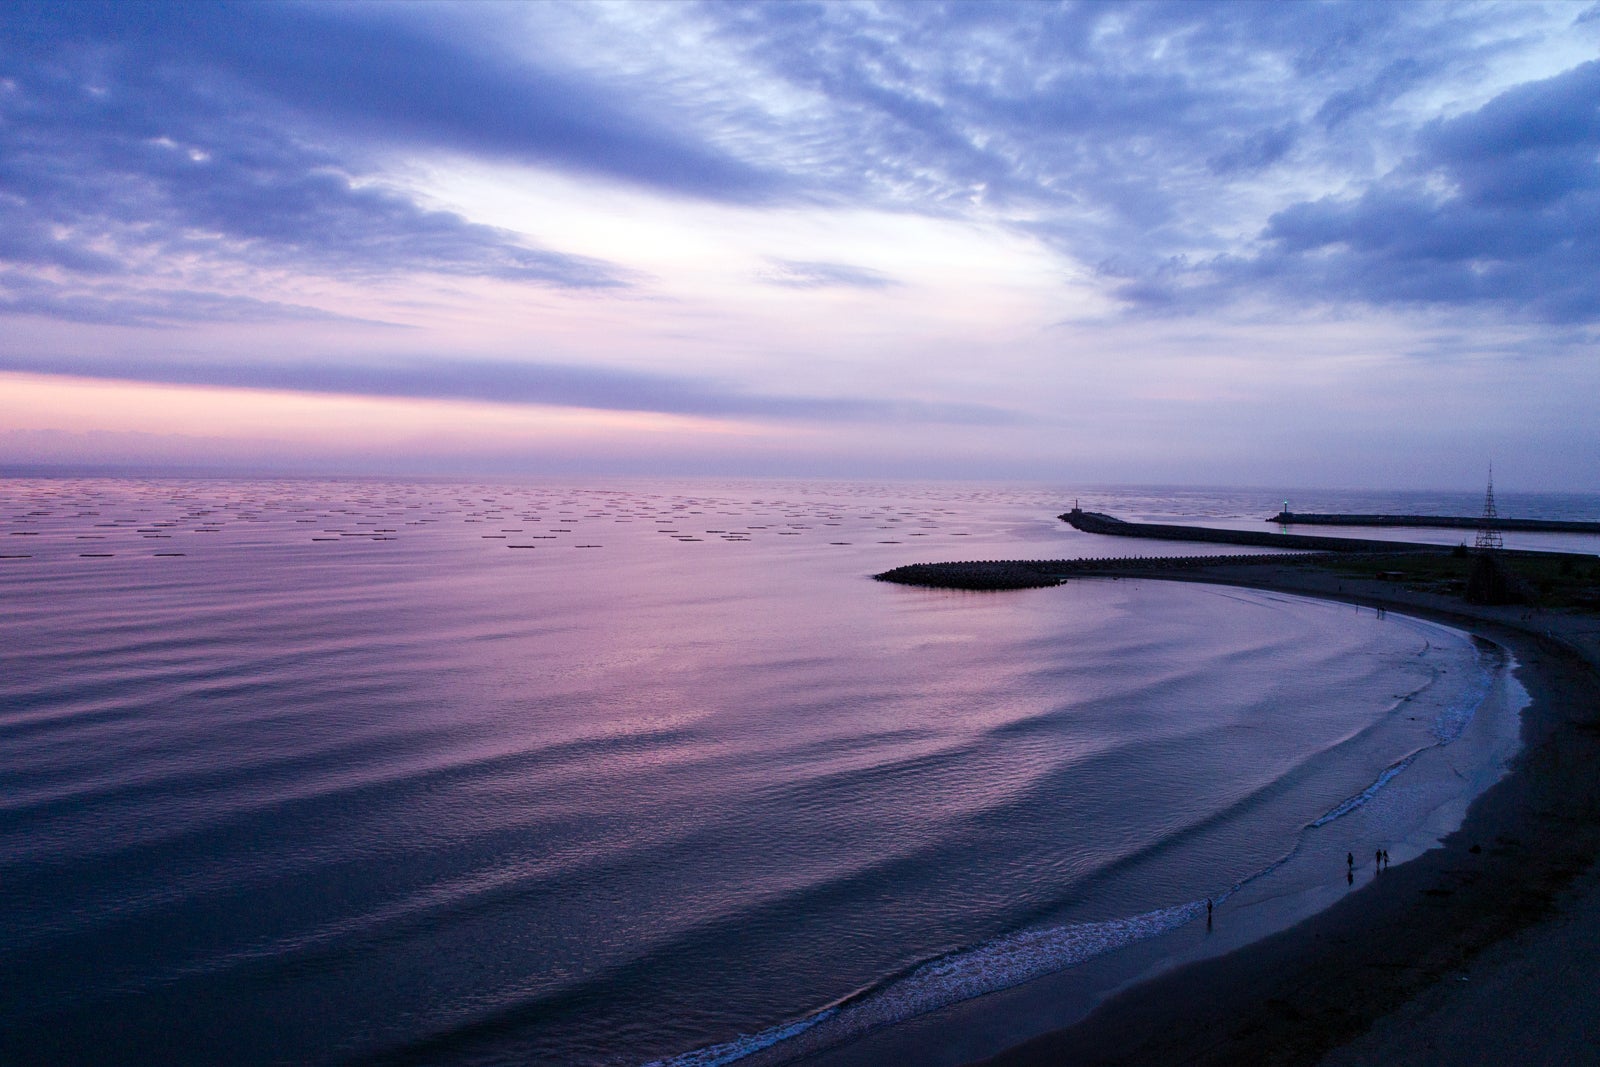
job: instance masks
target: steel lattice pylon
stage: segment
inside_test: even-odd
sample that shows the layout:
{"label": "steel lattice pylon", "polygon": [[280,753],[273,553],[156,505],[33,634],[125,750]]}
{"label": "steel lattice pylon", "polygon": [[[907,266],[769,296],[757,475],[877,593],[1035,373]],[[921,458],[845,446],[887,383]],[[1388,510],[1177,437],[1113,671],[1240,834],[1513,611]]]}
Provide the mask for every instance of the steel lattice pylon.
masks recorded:
{"label": "steel lattice pylon", "polygon": [[1475,544],[1476,549],[1487,552],[1501,550],[1503,546],[1503,540],[1496,526],[1497,514],[1494,497],[1492,463],[1489,469],[1489,474],[1483,512]]}

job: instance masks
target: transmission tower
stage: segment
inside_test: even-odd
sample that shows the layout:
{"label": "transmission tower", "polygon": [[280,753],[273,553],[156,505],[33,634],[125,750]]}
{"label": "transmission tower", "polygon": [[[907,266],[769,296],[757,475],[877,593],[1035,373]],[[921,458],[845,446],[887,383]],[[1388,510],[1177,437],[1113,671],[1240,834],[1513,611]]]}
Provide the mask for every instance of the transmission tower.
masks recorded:
{"label": "transmission tower", "polygon": [[1483,511],[1474,547],[1481,552],[1491,552],[1503,549],[1503,540],[1497,528],[1497,512],[1494,497],[1492,467],[1491,463],[1489,470],[1488,482]]}

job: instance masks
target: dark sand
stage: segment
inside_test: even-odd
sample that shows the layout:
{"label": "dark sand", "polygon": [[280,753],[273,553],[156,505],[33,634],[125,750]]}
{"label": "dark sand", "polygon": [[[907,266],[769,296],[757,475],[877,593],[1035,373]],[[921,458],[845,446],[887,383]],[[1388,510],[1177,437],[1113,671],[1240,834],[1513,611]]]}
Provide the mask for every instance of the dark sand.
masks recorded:
{"label": "dark sand", "polygon": [[1532,700],[1523,713],[1523,748],[1508,775],[1474,801],[1461,828],[1419,858],[1394,866],[1335,905],[1295,926],[1224,956],[1197,962],[1142,983],[1115,997],[1081,1023],[1025,1042],[987,1061],[991,1065],[1136,1064],[1600,1063],[1600,694],[1600,618],[1473,606],[1389,583],[1339,577],[1334,570],[1295,564],[1219,565],[1198,570],[1136,575],[1256,587],[1386,607],[1465,628],[1510,647],[1519,661],[1517,676]]}

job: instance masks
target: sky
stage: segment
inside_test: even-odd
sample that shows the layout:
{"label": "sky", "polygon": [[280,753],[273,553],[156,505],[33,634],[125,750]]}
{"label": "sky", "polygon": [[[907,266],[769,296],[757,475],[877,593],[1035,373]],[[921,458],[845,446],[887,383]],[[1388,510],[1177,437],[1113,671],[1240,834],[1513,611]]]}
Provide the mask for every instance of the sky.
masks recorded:
{"label": "sky", "polygon": [[1474,489],[1491,461],[1502,488],[1600,491],[1600,10],[1598,3],[585,3],[0,3],[0,465],[129,466],[399,474],[684,474]]}

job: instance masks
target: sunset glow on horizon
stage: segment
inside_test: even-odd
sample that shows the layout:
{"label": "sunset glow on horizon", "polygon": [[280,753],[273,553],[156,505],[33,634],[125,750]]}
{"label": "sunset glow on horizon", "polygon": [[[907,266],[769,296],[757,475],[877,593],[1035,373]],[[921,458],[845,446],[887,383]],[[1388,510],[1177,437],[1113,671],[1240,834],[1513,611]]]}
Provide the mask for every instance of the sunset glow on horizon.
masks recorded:
{"label": "sunset glow on horizon", "polygon": [[1584,489],[1600,481],[1598,330],[1600,319],[1600,7],[1571,4],[337,4],[17,4],[0,31],[0,465],[156,465],[337,471],[642,472],[1435,487],[1477,483],[1489,458],[1509,485]]}

